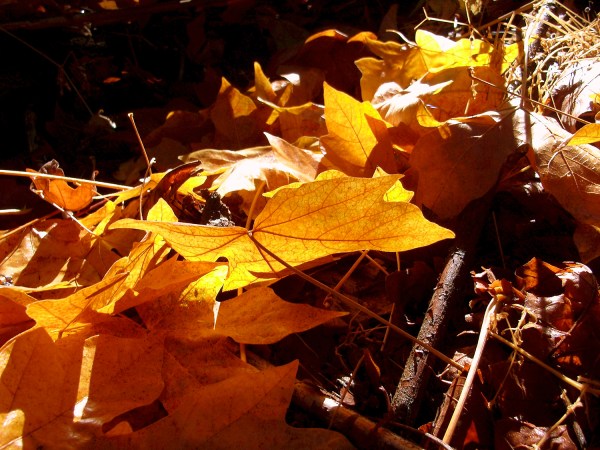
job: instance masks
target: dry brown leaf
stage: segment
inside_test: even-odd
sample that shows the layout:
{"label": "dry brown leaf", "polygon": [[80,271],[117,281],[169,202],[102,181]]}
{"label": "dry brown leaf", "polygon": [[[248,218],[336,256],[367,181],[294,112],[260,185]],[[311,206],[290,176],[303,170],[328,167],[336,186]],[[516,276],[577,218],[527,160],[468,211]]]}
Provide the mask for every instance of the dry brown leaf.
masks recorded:
{"label": "dry brown leaf", "polygon": [[[593,146],[585,144],[574,146],[564,144],[571,138],[571,134],[563,129],[552,120],[530,112],[531,134],[531,142],[535,155],[535,163],[545,190],[552,194],[566,210],[572,214],[578,221],[595,226],[600,226],[600,149]],[[528,126],[521,123],[522,127]]]}
{"label": "dry brown leaf", "polygon": [[555,108],[566,113],[566,115],[560,115],[560,122],[569,133],[575,133],[577,129],[577,118],[593,122],[596,114],[600,109],[596,101],[600,88],[600,69],[595,58],[579,58],[564,67],[552,86],[552,91],[548,96],[547,102]]}
{"label": "dry brown leaf", "polygon": [[514,141],[513,120],[514,111],[507,111],[503,113],[491,112],[460,120],[452,120],[420,138],[414,148],[410,156],[410,164],[418,174],[418,187],[415,193],[416,203],[431,209],[439,218],[448,219],[457,216],[469,202],[485,195],[496,183],[502,166],[510,154],[520,145]]}

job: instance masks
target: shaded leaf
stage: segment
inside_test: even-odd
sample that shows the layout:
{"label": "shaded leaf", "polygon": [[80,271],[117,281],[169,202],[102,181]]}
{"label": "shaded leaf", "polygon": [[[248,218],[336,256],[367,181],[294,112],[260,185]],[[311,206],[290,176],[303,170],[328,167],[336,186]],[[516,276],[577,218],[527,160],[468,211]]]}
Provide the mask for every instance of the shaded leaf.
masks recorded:
{"label": "shaded leaf", "polygon": [[194,339],[182,333],[176,337],[170,335],[165,342],[165,355],[163,365],[163,376],[165,387],[160,399],[168,413],[173,413],[182,404],[189,400],[189,395],[194,395],[205,387],[239,375],[256,373],[257,369],[241,360],[237,353],[237,345],[230,340],[215,333],[204,333],[201,339]]}
{"label": "shaded leaf", "polygon": [[298,106],[286,107],[281,107],[268,102],[263,102],[278,112],[279,125],[282,138],[290,142],[294,142],[304,136],[313,136],[317,137],[326,134],[327,130],[323,118],[323,106],[317,105],[313,103],[306,103]]}
{"label": "shaded leaf", "polygon": [[63,281],[70,281],[77,280],[80,285],[88,285],[100,280],[108,268],[118,257],[106,248],[91,235],[71,220],[48,220],[34,223],[31,227],[25,228],[23,232],[0,242],[0,254],[5,255],[1,263],[3,275],[12,277],[16,285],[34,288],[51,285]]}
{"label": "shaded leaf", "polygon": [[319,429],[295,429],[285,423],[284,417],[291,398],[298,363],[294,362],[284,366],[250,374],[236,376],[215,384],[209,385],[190,396],[169,416],[150,426],[128,436],[109,438],[100,443],[99,448],[203,448],[220,449],[243,448],[249,449],[270,448],[296,448],[349,449],[354,448],[345,438],[335,432]]}
{"label": "shaded leaf", "polygon": [[220,308],[219,315],[215,328],[216,332],[230,337],[240,343],[262,345],[271,344],[277,342],[290,334],[302,332],[333,319],[348,314],[344,312],[324,310],[301,304],[295,304],[283,301],[273,290],[265,287],[258,287],[223,303]]}
{"label": "shaded leaf", "polygon": [[81,395],[78,390],[82,343],[69,345],[56,345],[44,329],[36,328],[27,331],[5,345],[0,352],[0,366],[2,370],[0,388],[0,412],[3,425],[0,435],[0,446],[31,447],[52,447],[60,444],[64,446],[76,447],[84,445],[91,437],[90,433],[74,422],[74,405],[87,394]]}
{"label": "shaded leaf", "polygon": [[229,83],[224,77],[218,96],[210,111],[210,117],[214,124],[218,134],[215,139],[219,147],[224,147],[240,149],[252,146],[264,140],[262,133],[267,116],[261,117],[260,112],[253,100],[249,97],[243,94]]}
{"label": "shaded leaf", "polygon": [[7,341],[14,336],[25,330],[34,324],[26,313],[26,306],[36,300],[25,293],[13,288],[7,287],[0,287],[0,348]]}
{"label": "shaded leaf", "polygon": [[570,139],[571,135],[552,120],[530,112],[531,130],[531,140],[535,156],[535,161],[544,189],[553,195],[565,209],[571,213],[578,221],[595,226],[600,226],[600,149],[590,145],[585,144],[573,146],[563,144]]}
{"label": "shaded leaf", "polygon": [[163,388],[162,376],[163,346],[161,340],[151,337],[141,339],[123,338],[102,334],[104,335],[90,337],[85,342],[83,350],[82,372],[86,376],[85,383],[80,382],[79,388],[88,390],[77,406],[82,411],[80,420],[84,423],[92,423],[100,425],[129,410],[151,403],[159,396]]}
{"label": "shaded leaf", "polygon": [[415,197],[417,204],[421,204],[430,209],[439,217],[445,219],[457,216],[469,202],[485,195],[496,183],[502,166],[508,156],[518,148],[513,135],[513,111],[502,113],[491,112],[460,120],[453,120],[423,136],[418,140],[410,156],[410,164],[418,174],[418,186]]}

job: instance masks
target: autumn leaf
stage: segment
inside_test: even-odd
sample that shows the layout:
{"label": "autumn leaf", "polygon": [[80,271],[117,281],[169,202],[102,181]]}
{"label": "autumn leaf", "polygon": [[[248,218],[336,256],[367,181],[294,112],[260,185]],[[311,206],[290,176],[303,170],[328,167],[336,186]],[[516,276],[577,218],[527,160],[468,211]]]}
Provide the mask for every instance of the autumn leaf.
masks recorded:
{"label": "autumn leaf", "polygon": [[[248,213],[256,195],[257,186],[264,182],[264,190],[269,191],[296,181],[312,181],[316,175],[322,158],[321,154],[299,148],[277,137],[264,133],[272,146],[256,147],[235,151],[206,149],[193,152],[183,157],[184,161],[200,160],[206,175],[216,175],[211,187],[222,197],[235,193],[243,198],[242,210]],[[256,213],[261,210],[265,203],[264,199],[259,198],[255,208]]]}
{"label": "autumn leaf", "polygon": [[[592,123],[599,110],[598,97],[600,90],[600,69],[595,58],[586,58],[582,57],[572,61],[564,67],[552,82],[552,90],[546,93],[544,102],[565,113],[560,115],[560,123],[568,132],[578,134],[577,129],[580,124],[580,118]],[[570,146],[589,142],[570,142]]]}
{"label": "autumn leaf", "polygon": [[270,102],[277,102],[277,95],[275,92],[271,83],[263,71],[262,68],[258,62],[254,62],[254,75],[255,89],[257,97],[261,98]]}
{"label": "autumn leaf", "polygon": [[297,55],[287,62],[288,72],[294,70],[299,66],[319,69],[325,75],[325,81],[336,89],[348,93],[353,92],[358,81],[360,74],[354,62],[359,58],[367,56],[369,52],[365,46],[365,40],[369,38],[374,39],[375,35],[370,32],[360,32],[351,37],[336,29],[326,29],[310,36],[305,40],[304,45],[299,51]]}
{"label": "autumn leaf", "polygon": [[224,288],[228,290],[247,285],[259,278],[272,278],[284,267],[268,255],[261,253],[253,239],[293,266],[335,253],[371,249],[396,252],[428,245],[454,236],[452,232],[426,220],[419,209],[410,203],[384,201],[384,195],[397,182],[397,176],[385,176],[372,179],[345,177],[306,183],[295,189],[283,189],[274,196],[256,219],[251,232],[241,227],[220,228],[178,223],[140,221],[127,219],[114,223],[113,228],[134,228],[154,232],[162,236],[170,246],[188,260],[203,261],[214,261],[221,257],[226,257],[230,265],[230,272]]}
{"label": "autumn leaf", "polygon": [[43,166],[43,171],[39,172],[29,169],[26,170],[32,173],[31,177],[36,190],[41,196],[45,200],[60,207],[64,210],[71,211],[78,211],[88,206],[91,202],[96,192],[93,184],[80,184],[73,188],[64,180],[60,179],[52,179],[37,177],[32,174],[41,173],[46,173],[59,176],[64,176],[64,172],[58,166],[58,162],[53,160]]}
{"label": "autumn leaf", "polygon": [[[459,39],[457,42],[452,40],[421,29],[416,32],[415,37],[415,41],[425,65],[429,73],[439,72],[443,70],[455,67],[466,67],[489,66],[494,62],[493,58],[496,48],[488,42],[480,39]],[[502,59],[498,59],[495,64],[501,63]]]}
{"label": "autumn leaf", "polygon": [[324,85],[325,115],[328,133],[320,139],[327,152],[325,159],[348,175],[355,176],[371,176],[377,167],[381,167],[389,173],[397,172],[391,143],[387,129],[379,114],[370,103],[365,102],[361,103],[345,93],[336,90],[325,83]]}
{"label": "autumn leaf", "polygon": [[294,362],[284,366],[229,378],[219,383],[209,385],[189,395],[179,407],[167,417],[141,430],[125,436],[106,438],[99,442],[98,448],[200,448],[223,449],[239,448],[342,449],[350,449],[354,448],[343,436],[331,431],[320,429],[298,429],[285,424],[284,416],[291,398],[298,363]]}
{"label": "autumn leaf", "polygon": [[567,145],[573,146],[577,145],[586,144],[591,144],[600,141],[600,124],[596,123],[590,123],[592,124],[587,124],[582,127],[574,133],[567,143]]}
{"label": "autumn leaf", "polygon": [[410,164],[418,174],[418,184],[415,197],[417,204],[424,205],[442,219],[448,219],[457,216],[469,202],[485,195],[496,183],[502,166],[507,158],[519,145],[513,135],[513,110],[501,112],[491,112],[459,120],[452,120],[420,138],[417,142],[410,156]]}
{"label": "autumn leaf", "polygon": [[77,346],[57,346],[43,329],[38,328],[29,330],[7,344],[0,350],[3,383],[0,384],[0,416],[3,426],[0,436],[0,447],[26,447],[51,446],[58,442],[66,443],[70,436],[70,445],[81,444],[90,438],[88,433],[76,432],[73,422],[74,406],[81,398],[77,398],[77,387],[79,379],[77,359],[81,357],[81,344]]}
{"label": "autumn leaf", "polygon": [[423,108],[427,97],[438,92],[453,81],[449,81],[435,85],[429,85],[416,81],[410,85],[407,89],[402,89],[396,82],[390,82],[382,84],[375,93],[371,102],[373,106],[381,115],[386,121],[395,126],[401,123],[411,125],[413,129],[418,129],[418,115],[421,108]]}
{"label": "autumn leaf", "polygon": [[218,96],[210,111],[210,117],[214,124],[217,131],[216,141],[220,147],[240,149],[255,145],[264,140],[262,133],[268,114],[262,113],[252,99],[242,93],[224,78]]}
{"label": "autumn leaf", "polygon": [[600,256],[600,226],[595,226],[581,223],[577,225],[574,235],[574,240],[581,258],[584,263],[591,261]]}
{"label": "autumn leaf", "polygon": [[323,118],[323,106],[312,103],[306,103],[297,106],[283,107],[267,101],[260,100],[266,105],[274,109],[278,114],[278,120],[281,138],[290,142],[294,142],[303,137],[308,136],[318,137],[323,135],[327,132]]}
{"label": "autumn leaf", "polygon": [[[3,382],[0,388],[0,418],[3,422],[3,430],[0,434],[0,447],[13,445],[55,447],[59,444],[79,448],[89,443],[95,435],[101,434],[101,425],[123,412],[152,402],[161,393],[162,343],[151,338],[131,337],[95,336],[85,340],[76,336],[60,342],[54,342],[42,328],[34,328],[19,336],[4,346],[0,352]],[[133,326],[129,332],[134,332]]]}
{"label": "autumn leaf", "polygon": [[121,282],[128,276],[126,274],[106,278],[100,282],[78,291],[63,299],[51,300],[42,300],[29,304],[27,308],[27,315],[36,321],[36,327],[44,328],[52,339],[57,340],[64,334],[74,333],[90,324],[110,320],[112,316],[95,313],[95,311],[111,303],[122,287]]}
{"label": "autumn leaf", "polygon": [[360,82],[362,99],[366,101],[371,101],[380,85],[389,82],[397,82],[403,90],[408,87],[413,81],[419,79],[426,73],[427,69],[423,62],[417,47],[407,47],[393,41],[383,42],[373,39],[367,39],[366,44],[371,51],[381,59],[370,57],[363,58],[356,61],[356,64],[362,74]]}
{"label": "autumn leaf", "polygon": [[[600,149],[588,144],[574,145],[564,144],[571,139],[571,134],[560,127],[557,123],[552,120],[533,113],[529,113],[531,143],[535,156],[535,163],[544,188],[555,197],[564,208],[568,211],[579,221],[596,227],[600,226]],[[520,127],[526,131],[527,124],[521,121]]]}
{"label": "autumn leaf", "polygon": [[63,282],[71,282],[75,279],[81,285],[89,285],[99,281],[109,267],[118,257],[105,247],[88,232],[71,220],[45,220],[25,228],[22,232],[0,241],[0,255],[3,275],[12,277],[16,285],[32,288],[45,287]]}
{"label": "autumn leaf", "polygon": [[27,305],[35,301],[34,298],[14,288],[0,286],[0,346],[4,345],[5,342],[14,336],[32,326],[33,324],[26,312]]}
{"label": "autumn leaf", "polygon": [[345,312],[323,310],[302,304],[295,304],[283,301],[271,288],[258,287],[223,303],[220,308],[215,330],[218,333],[228,336],[241,343],[261,345],[271,344],[277,342],[289,334],[305,331],[334,318],[344,316]]}
{"label": "autumn leaf", "polygon": [[[365,41],[370,50],[381,59],[367,57],[356,62],[362,74],[361,83],[362,99],[371,100],[381,85],[388,82],[397,82],[402,89],[406,89],[417,79],[423,83],[433,85],[453,80],[459,85],[451,88],[458,100],[466,101],[470,94],[466,89],[471,83],[475,86],[479,84],[470,75],[469,67],[475,70],[476,76],[499,86],[504,84],[500,76],[518,55],[518,46],[495,46],[486,41],[478,39],[461,39],[456,42],[424,30],[420,29],[415,33],[415,46],[407,47],[394,42],[381,42],[370,38]],[[473,106],[481,109],[470,113],[483,112],[488,100],[486,94],[491,94],[496,104],[502,95],[501,91],[490,86],[480,85],[475,89],[481,93],[477,98],[482,104]],[[469,111],[462,111],[459,116],[468,115]],[[444,120],[453,116],[448,115]]]}

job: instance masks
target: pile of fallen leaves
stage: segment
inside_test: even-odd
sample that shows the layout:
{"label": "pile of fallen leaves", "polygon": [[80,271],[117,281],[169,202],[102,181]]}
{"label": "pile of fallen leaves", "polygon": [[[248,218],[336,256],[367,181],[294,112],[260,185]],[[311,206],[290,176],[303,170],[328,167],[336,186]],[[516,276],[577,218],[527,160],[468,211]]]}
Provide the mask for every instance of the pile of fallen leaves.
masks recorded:
{"label": "pile of fallen leaves", "polygon": [[[362,316],[406,338],[406,323],[392,323],[389,299],[374,305],[348,281],[358,266],[384,280],[404,272],[402,254],[455,238],[464,208],[490,193],[517,189],[549,193],[575,222],[574,240],[583,264],[598,258],[600,222],[600,150],[589,144],[600,135],[584,127],[574,135],[541,110],[529,110],[506,93],[505,75],[523,62],[524,43],[491,42],[474,36],[453,40],[419,29],[414,43],[384,42],[368,31],[349,36],[331,29],[310,36],[275,78],[269,79],[256,62],[253,87],[243,92],[223,78],[215,103],[201,111],[175,110],[144,139],[149,154],[130,165],[146,171],[140,184],[130,188],[83,180],[67,182],[56,162],[30,173],[34,190],[63,213],[61,218],[45,218],[4,233],[0,242],[0,321],[1,325],[0,442],[3,447],[132,448],[352,448],[346,436],[323,428],[293,428],[285,422],[299,362],[258,369],[246,361],[247,346],[265,346],[324,324],[336,333],[350,333]],[[512,273],[488,270],[473,275],[476,295],[469,323],[484,336],[493,336],[484,353],[468,405],[455,434],[446,431],[474,349],[468,346],[442,359],[450,369],[442,375],[451,385],[437,419],[424,430],[455,446],[561,445],[565,449],[597,443],[600,366],[596,353],[600,312],[597,282],[591,270],[576,261],[557,267],[535,258]],[[368,351],[361,357],[372,392],[391,382]],[[342,279],[319,281],[319,271],[351,257],[358,261]],[[333,405],[350,404],[356,374],[349,372]],[[385,406],[371,418],[394,429],[395,406]],[[280,288],[282,281],[304,279],[306,295]],[[339,71],[350,62],[361,70],[359,86]],[[97,197],[99,188],[111,188],[118,192]],[[154,173],[150,159],[166,170]],[[383,389],[384,405],[392,396]]]}

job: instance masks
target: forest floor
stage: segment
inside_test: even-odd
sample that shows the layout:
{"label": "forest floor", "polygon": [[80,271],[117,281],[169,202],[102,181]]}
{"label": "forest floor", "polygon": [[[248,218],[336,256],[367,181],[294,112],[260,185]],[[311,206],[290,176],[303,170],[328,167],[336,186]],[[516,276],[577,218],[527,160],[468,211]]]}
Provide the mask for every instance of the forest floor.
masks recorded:
{"label": "forest floor", "polygon": [[[0,4],[0,42],[5,62],[0,70],[0,211],[0,339],[3,388],[0,392],[0,411],[5,427],[0,445],[54,445],[67,439],[72,448],[192,447],[197,448],[444,448],[592,448],[600,445],[598,331],[600,312],[597,277],[600,272],[600,152],[593,146],[600,131],[577,132],[599,112],[597,64],[584,65],[600,45],[600,34],[591,10],[503,1],[474,2],[468,12],[451,0],[398,5],[385,1],[228,1],[179,2],[83,1],[69,7],[40,1]],[[529,66],[521,60],[524,39],[536,58]],[[572,75],[547,81],[553,65]],[[78,178],[71,185],[39,174]],[[566,48],[578,53],[577,64],[565,61]],[[465,384],[466,409],[455,406]]]}

